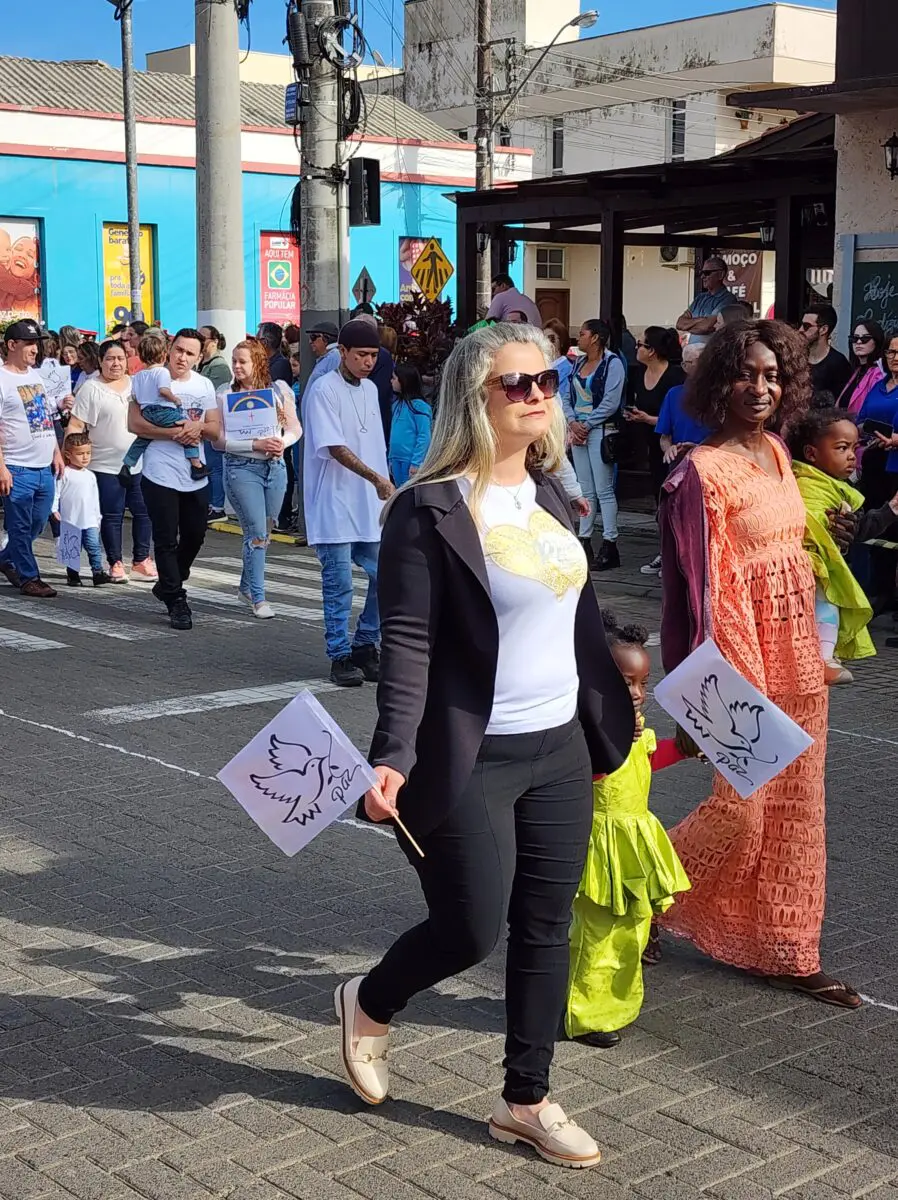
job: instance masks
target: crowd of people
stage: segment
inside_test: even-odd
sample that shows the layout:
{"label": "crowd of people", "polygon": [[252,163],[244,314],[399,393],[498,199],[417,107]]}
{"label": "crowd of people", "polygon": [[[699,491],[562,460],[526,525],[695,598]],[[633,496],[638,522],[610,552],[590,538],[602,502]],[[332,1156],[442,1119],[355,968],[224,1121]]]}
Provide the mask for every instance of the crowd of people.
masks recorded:
{"label": "crowd of people", "polygon": [[[458,339],[442,368],[439,397],[431,405],[416,367],[394,359],[395,344],[364,305],[341,328],[322,321],[303,333],[265,324],[223,356],[224,338],[211,326],[165,335],[129,326],[91,350],[24,320],[7,329],[0,378],[0,482],[7,536],[0,572],[27,597],[56,595],[40,577],[32,544],[51,516],[81,531],[95,586],[147,579],[178,630],[193,623],[185,586],[211,519],[231,507],[244,535],[240,596],[260,619],[275,615],[265,596],[265,554],[272,527],[293,528],[296,490],[307,542],[320,560],[326,649],[336,685],[378,684],[371,762],[379,783],[360,801],[360,818],[389,822],[421,883],[428,914],[393,943],[376,967],[336,988],[342,1064],[352,1089],[370,1105],[388,1098],[390,1025],[414,995],[485,959],[507,928],[505,1086],[488,1122],[494,1139],[527,1144],[556,1166],[591,1167],[601,1159],[597,1143],[548,1098],[554,1044],[564,1036],[601,1050],[615,1046],[644,1003],[643,969],[663,955],[662,930],[683,936],[716,960],[817,1001],[852,1010],[863,1002],[852,986],[825,973],[819,953],[826,885],[824,779],[829,687],[851,681],[847,662],[874,652],[866,625],[894,593],[895,559],[886,540],[898,518],[898,338],[867,319],[854,323],[849,360],[830,345],[837,317],[828,305],[811,306],[798,327],[752,317],[725,289],[721,261],[710,258],[702,272],[705,290],[673,329],[649,325],[631,345],[624,321],[585,320],[571,355],[567,329],[552,321],[544,331],[507,276],[497,277],[494,317]],[[643,454],[658,509],[662,593],[661,656],[668,673],[711,637],[727,662],[811,737],[810,747],[746,799],[718,771],[708,798],[668,834],[649,810],[652,772],[701,753],[684,731],[660,741],[643,717],[650,672],[646,630],[601,611],[589,574],[618,568],[616,472],[628,445]],[[229,435],[230,400],[265,388],[271,390],[278,432],[253,439]],[[353,564],[368,576],[366,598],[353,628]],[[302,387],[297,341],[305,335],[316,364]],[[132,513],[130,571],[123,543],[124,508]]]}

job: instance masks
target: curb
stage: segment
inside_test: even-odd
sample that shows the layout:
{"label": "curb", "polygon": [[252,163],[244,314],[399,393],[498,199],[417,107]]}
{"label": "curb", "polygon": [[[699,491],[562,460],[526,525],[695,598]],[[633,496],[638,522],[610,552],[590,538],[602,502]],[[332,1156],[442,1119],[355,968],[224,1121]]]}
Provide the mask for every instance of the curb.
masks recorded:
{"label": "curb", "polygon": [[[217,521],[209,524],[208,528],[218,532],[242,536],[242,531],[239,525],[236,525],[228,521]],[[269,536],[271,541],[294,546],[306,546],[305,540],[299,542],[296,535],[278,533],[273,531]]]}

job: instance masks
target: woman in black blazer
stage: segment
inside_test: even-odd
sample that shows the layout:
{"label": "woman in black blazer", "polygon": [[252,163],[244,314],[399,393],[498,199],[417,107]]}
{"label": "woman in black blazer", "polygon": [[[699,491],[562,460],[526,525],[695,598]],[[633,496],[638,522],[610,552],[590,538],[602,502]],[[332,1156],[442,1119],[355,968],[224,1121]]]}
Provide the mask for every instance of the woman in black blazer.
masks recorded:
{"label": "woman in black blazer", "polygon": [[600,1157],[594,1141],[547,1100],[548,1076],[567,986],[569,913],[582,870],[591,824],[591,777],[620,767],[633,744],[633,704],[606,646],[600,615],[565,493],[553,474],[564,454],[564,424],[545,336],[533,326],[501,324],[474,332],[457,345],[446,365],[431,449],[416,478],[397,493],[386,511],[378,574],[382,651],[377,723],[370,757],[382,786],[366,794],[364,812],[375,822],[398,814],[425,851],[422,860],[400,832],[400,843],[418,873],[428,906],[428,919],[402,935],[372,971],[337,988],[344,1068],[353,1089],[370,1104],[386,1099],[388,1024],[413,995],[485,959],[508,925],[505,1088],[490,1120],[489,1133],[502,1141],[526,1141],[552,1163],[591,1167]]}

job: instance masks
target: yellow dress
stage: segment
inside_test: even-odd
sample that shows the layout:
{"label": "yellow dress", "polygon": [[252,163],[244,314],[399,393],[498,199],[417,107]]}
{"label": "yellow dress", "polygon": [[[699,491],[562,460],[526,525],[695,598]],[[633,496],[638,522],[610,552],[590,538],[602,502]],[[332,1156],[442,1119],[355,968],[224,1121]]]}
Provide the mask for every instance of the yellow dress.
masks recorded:
{"label": "yellow dress", "polygon": [[592,1032],[614,1032],[636,1020],[644,1000],[641,958],[649,937],[652,916],[670,908],[679,892],[689,890],[690,883],[663,826],[648,809],[652,770],[651,758],[657,747],[655,732],[646,728],[623,765],[615,772],[594,782],[593,826],[584,870],[573,908],[570,981],[566,1011],[566,1028],[569,1038]]}

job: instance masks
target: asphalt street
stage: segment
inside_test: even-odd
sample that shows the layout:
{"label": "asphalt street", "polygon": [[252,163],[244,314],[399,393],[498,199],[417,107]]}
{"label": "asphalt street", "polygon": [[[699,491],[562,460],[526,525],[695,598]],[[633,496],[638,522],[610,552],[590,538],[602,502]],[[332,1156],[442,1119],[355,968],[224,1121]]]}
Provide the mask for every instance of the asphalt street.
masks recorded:
{"label": "asphalt street", "polygon": [[[358,1103],[340,1079],[332,991],[337,982],[364,969],[423,910],[415,878],[388,832],[341,822],[289,860],[266,839],[214,777],[221,766],[301,688],[308,686],[361,748],[367,747],[374,716],[374,688],[337,691],[328,684],[317,563],[309,550],[272,547],[269,595],[279,619],[259,622],[236,600],[240,539],[212,532],[190,583],[195,629],[175,634],[145,585],[61,590],[56,601],[32,601],[0,587],[0,1196],[5,1200],[286,1200],[490,1200],[595,1196],[607,1200],[759,1200],[784,1194],[797,1200],[898,1199],[898,808],[896,650],[858,666],[856,685],[833,691],[828,782],[830,869],[823,963],[870,998],[861,1012],[847,1013],[777,990],[668,941],[663,962],[648,973],[645,1011],[612,1052],[559,1044],[553,1081],[555,1099],[598,1139],[605,1160],[594,1172],[563,1171],[486,1138],[485,1120],[502,1080],[502,954],[414,1002],[395,1029],[391,1059],[394,1099],[375,1111]],[[659,629],[658,584],[637,571],[655,553],[647,528],[624,535],[624,569],[596,586],[618,613]],[[693,762],[660,774],[653,793],[654,810],[669,826],[707,794],[708,768]],[[60,576],[44,543],[45,578]],[[650,724],[667,733],[668,720],[650,708]]]}

